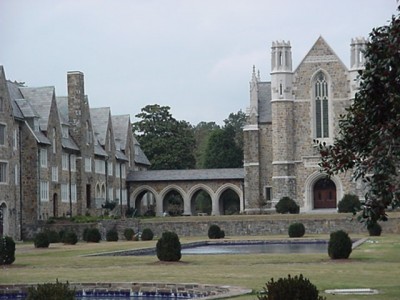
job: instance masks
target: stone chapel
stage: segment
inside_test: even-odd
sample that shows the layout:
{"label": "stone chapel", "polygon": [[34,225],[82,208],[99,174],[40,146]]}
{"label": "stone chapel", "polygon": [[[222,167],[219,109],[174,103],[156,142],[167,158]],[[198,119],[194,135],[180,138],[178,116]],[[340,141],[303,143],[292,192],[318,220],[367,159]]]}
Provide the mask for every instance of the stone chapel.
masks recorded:
{"label": "stone chapel", "polygon": [[362,51],[367,43],[364,38],[352,39],[350,47],[350,70],[345,65],[323,38],[320,36],[296,69],[292,69],[292,55],[290,42],[281,41],[273,42],[271,50],[271,81],[261,81],[254,67],[250,87],[250,105],[247,110],[247,123],[244,129],[244,161],[245,177],[244,184],[245,212],[256,213],[264,209],[272,209],[281,198],[287,196],[293,199],[299,204],[301,212],[308,212],[319,209],[336,209],[338,203],[344,195],[349,193],[356,194],[362,199],[363,189],[361,183],[352,181],[350,174],[342,174],[328,178],[318,169],[319,153],[314,139],[331,144],[337,134],[338,118],[350,104],[358,88],[357,81],[358,71],[363,68],[364,60]]}

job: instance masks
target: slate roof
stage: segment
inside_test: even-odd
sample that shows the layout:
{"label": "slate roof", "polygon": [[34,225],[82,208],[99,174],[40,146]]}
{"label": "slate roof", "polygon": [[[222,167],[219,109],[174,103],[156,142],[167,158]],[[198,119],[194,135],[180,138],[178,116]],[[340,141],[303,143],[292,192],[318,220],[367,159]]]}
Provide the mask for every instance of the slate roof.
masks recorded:
{"label": "slate roof", "polygon": [[47,131],[48,120],[49,118],[51,105],[54,94],[55,95],[54,91],[54,87],[36,87],[38,88],[21,87],[20,90],[25,99],[29,100],[32,106],[35,110],[40,116],[39,123],[41,130]]}
{"label": "slate roof", "polygon": [[57,96],[56,98],[57,106],[59,112],[60,120],[61,124],[65,124],[67,125],[69,124],[69,120],[68,113],[69,115],[68,106],[68,97],[66,96],[60,96],[62,97]]}
{"label": "slate roof", "polygon": [[119,150],[116,150],[115,156],[117,160],[120,160],[129,161],[129,160],[123,152]]}
{"label": "slate roof", "polygon": [[62,145],[63,148],[66,149],[77,151],[80,151],[79,147],[76,144],[71,137],[69,138],[63,138],[61,139]]}
{"label": "slate roof", "polygon": [[138,143],[135,138],[135,146],[136,150],[135,151],[135,155],[134,160],[136,164],[144,165],[146,166],[150,166],[151,164],[147,157],[143,151],[140,147],[139,143]]}
{"label": "slate roof", "polygon": [[120,149],[123,150],[126,148],[127,136],[130,124],[130,116],[128,115],[117,115],[111,117],[112,119],[112,124],[114,132],[114,139],[117,140],[117,138],[120,142]]}
{"label": "slate roof", "polygon": [[14,117],[19,119],[23,119],[24,117],[18,106],[15,102],[16,99],[22,99],[23,97],[19,89],[21,86],[20,84],[14,82],[7,81],[7,86],[9,93],[12,107],[13,111],[13,115]]}
{"label": "slate roof", "polygon": [[17,105],[23,116],[23,117],[28,118],[40,118],[40,116],[32,106],[29,101],[28,101],[24,99],[18,99],[14,101],[16,105]]}
{"label": "slate roof", "polygon": [[108,157],[108,156],[107,152],[103,149],[101,145],[97,144],[95,144],[94,147],[94,154],[99,156]]}
{"label": "slate roof", "polygon": [[110,108],[108,107],[103,107],[99,108],[90,108],[90,113],[93,131],[94,131],[96,137],[101,145],[105,145],[106,136],[107,132],[108,125],[110,113]]}
{"label": "slate roof", "polygon": [[132,182],[161,181],[186,181],[209,180],[224,180],[233,179],[244,180],[244,168],[229,168],[227,169],[203,169],[181,170],[159,170],[137,171],[130,171],[127,177],[127,181]]}
{"label": "slate roof", "polygon": [[272,118],[271,97],[272,99],[271,92],[271,82],[259,82],[258,85],[259,113],[259,122],[262,123],[268,123],[272,122]]}

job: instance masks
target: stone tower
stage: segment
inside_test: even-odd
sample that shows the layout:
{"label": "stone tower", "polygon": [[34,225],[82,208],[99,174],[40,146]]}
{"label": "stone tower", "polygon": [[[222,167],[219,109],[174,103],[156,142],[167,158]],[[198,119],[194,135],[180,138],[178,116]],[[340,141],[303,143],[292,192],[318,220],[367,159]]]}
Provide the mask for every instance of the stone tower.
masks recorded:
{"label": "stone tower", "polygon": [[288,196],[295,200],[296,198],[296,184],[294,156],[294,115],[293,108],[294,104],[293,93],[293,81],[292,60],[291,47],[290,42],[278,41],[272,43],[271,66],[271,99],[272,121],[272,140],[273,150],[272,154],[273,158],[272,165],[273,172],[272,177],[272,182],[273,196],[272,203],[275,204],[281,197]]}
{"label": "stone tower", "polygon": [[70,129],[70,134],[80,150],[81,156],[76,163],[77,181],[77,197],[78,209],[77,214],[85,214],[85,210],[91,208],[91,201],[94,194],[93,180],[92,176],[94,167],[93,156],[94,158],[94,147],[93,132],[88,101],[84,91],[84,73],[77,71],[67,73],[68,97],[68,109]]}
{"label": "stone tower", "polygon": [[365,60],[363,52],[365,48],[366,44],[366,40],[363,36],[358,38],[353,38],[351,41],[350,48],[351,46],[350,67],[349,74],[351,94],[351,99],[354,99],[356,93],[359,87],[359,83],[358,79],[359,71],[364,68]]}
{"label": "stone tower", "polygon": [[256,76],[255,66],[253,66],[252,80],[250,82],[250,106],[247,110],[247,123],[243,130],[244,132],[244,142],[245,140],[244,154],[245,186],[244,185],[245,195],[245,204],[246,208],[251,208],[253,209],[261,206],[259,199],[262,199],[260,193],[260,157],[259,148],[260,150],[259,136],[260,132],[259,127],[259,110],[258,106],[259,98],[259,77]]}

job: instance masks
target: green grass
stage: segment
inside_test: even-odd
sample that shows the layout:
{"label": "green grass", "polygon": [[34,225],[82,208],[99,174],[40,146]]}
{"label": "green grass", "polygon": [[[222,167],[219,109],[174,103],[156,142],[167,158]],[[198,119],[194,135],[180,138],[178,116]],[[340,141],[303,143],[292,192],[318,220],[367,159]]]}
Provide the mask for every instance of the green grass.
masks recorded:
{"label": "green grass", "polygon": [[[228,255],[184,255],[179,263],[161,264],[155,256],[88,257],[83,255],[94,253],[155,246],[156,241],[138,242],[103,242],[95,244],[81,242],[76,245],[51,244],[48,249],[37,249],[30,243],[17,244],[16,260],[12,265],[0,267],[0,284],[55,282],[57,277],[60,281],[79,282],[146,282],[198,283],[242,286],[256,291],[261,289],[270,278],[285,277],[289,274],[294,275],[301,273],[321,290],[343,288],[374,288],[379,290],[382,294],[370,296],[338,296],[326,295],[328,299],[350,300],[363,299],[379,300],[398,299],[400,294],[400,286],[398,280],[400,276],[400,235],[385,235],[384,236],[371,238],[371,242],[367,242],[353,251],[349,260],[331,261],[327,254],[298,254],[294,255],[280,254]],[[239,300],[257,299],[256,294],[235,298]],[[181,243],[208,238],[181,238]],[[304,238],[324,238],[328,239],[328,235],[310,235]],[[284,236],[277,236],[269,239],[287,238]],[[248,237],[252,239],[260,239],[260,237]],[[245,239],[243,236],[236,239]]]}

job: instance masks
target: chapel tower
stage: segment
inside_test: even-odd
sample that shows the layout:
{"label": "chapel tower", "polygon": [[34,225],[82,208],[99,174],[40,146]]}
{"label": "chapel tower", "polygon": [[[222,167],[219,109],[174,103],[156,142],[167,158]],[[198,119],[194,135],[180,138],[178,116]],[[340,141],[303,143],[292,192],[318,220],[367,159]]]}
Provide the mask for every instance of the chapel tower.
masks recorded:
{"label": "chapel tower", "polygon": [[272,184],[273,196],[272,203],[276,204],[282,197],[287,196],[296,200],[296,184],[294,156],[294,114],[293,109],[294,105],[293,90],[293,81],[292,58],[291,47],[290,42],[280,41],[272,42],[271,69],[271,99],[272,121],[272,143],[273,147],[272,158]]}
{"label": "chapel tower", "polygon": [[360,70],[364,69],[365,61],[364,53],[363,52],[366,46],[366,39],[363,37],[359,37],[357,38],[352,38],[350,46],[351,46],[350,67],[349,73],[350,83],[351,99],[355,99],[355,94],[359,87],[359,82],[358,78]]}

